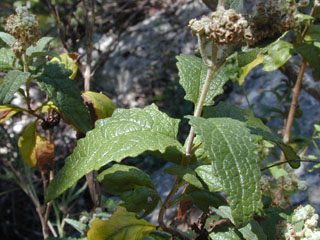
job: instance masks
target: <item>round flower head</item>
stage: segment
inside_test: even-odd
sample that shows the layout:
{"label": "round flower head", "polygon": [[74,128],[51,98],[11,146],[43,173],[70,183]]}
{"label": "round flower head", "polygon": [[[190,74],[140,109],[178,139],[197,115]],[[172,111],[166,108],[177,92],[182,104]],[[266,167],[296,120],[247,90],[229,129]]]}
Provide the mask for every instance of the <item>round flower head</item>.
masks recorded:
{"label": "round flower head", "polygon": [[16,14],[8,16],[5,28],[6,32],[7,31],[17,39],[11,46],[16,54],[20,55],[21,51],[25,51],[27,47],[35,44],[40,38],[39,21],[38,17],[34,15],[29,13],[26,7],[18,7],[16,10]]}
{"label": "round flower head", "polygon": [[232,45],[237,43],[247,37],[251,38],[252,34],[248,28],[248,23],[246,19],[242,15],[237,13],[235,10],[231,9],[226,10],[222,7],[219,7],[216,11],[212,13],[211,17],[204,16],[199,20],[193,19],[189,22],[189,26],[191,29],[193,34],[202,34],[207,38],[213,40],[216,44],[221,45]]}

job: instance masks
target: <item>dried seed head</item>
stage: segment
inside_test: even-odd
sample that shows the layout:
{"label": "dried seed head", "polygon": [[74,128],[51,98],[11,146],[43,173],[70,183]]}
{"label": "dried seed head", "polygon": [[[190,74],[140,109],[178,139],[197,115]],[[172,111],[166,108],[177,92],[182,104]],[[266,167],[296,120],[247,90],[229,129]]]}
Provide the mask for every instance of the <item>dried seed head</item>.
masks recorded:
{"label": "dried seed head", "polygon": [[249,25],[247,21],[243,16],[232,9],[225,10],[223,7],[219,7],[216,11],[212,13],[210,18],[206,16],[203,17],[199,20],[193,19],[189,22],[189,26],[191,29],[193,34],[203,34],[206,38],[210,39],[214,42],[219,45],[232,45],[237,43],[245,38],[245,31],[247,36],[250,36],[250,29],[247,29]]}
{"label": "dried seed head", "polygon": [[271,1],[257,3],[255,9],[255,13],[252,17],[250,23],[250,28],[253,34],[252,40],[251,41],[251,45],[263,39],[267,38],[271,38],[276,35],[294,28],[296,24],[294,16],[297,10],[297,6],[292,1],[278,0],[269,0]]}

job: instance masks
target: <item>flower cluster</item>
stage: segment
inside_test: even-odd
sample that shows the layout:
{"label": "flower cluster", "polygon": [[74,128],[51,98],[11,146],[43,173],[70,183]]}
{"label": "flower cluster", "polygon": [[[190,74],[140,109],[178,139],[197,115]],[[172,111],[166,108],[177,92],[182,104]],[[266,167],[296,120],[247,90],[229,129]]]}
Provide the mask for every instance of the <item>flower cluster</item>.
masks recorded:
{"label": "flower cluster", "polygon": [[[306,181],[304,181],[300,180],[298,176],[290,169],[291,170],[287,170],[287,175],[280,177],[276,179],[275,178],[264,175],[261,178],[259,184],[260,182],[260,187],[261,191],[267,193],[271,196],[272,200],[272,205],[283,209],[289,208],[291,204],[290,203],[290,194],[287,192],[293,192],[297,190],[306,190],[307,186]],[[276,182],[275,187],[271,185],[275,182]]]}
{"label": "flower cluster", "polygon": [[[318,227],[319,214],[315,214],[315,209],[311,205],[307,205],[304,207],[300,205],[300,206],[295,209],[292,218],[290,222],[285,221],[281,221],[276,227],[276,239],[281,240],[293,240],[297,239],[304,240],[310,239],[315,240],[320,240],[320,230]],[[299,230],[297,230],[296,225],[300,225],[303,224],[303,227],[299,227]]]}
{"label": "flower cluster", "polygon": [[291,29],[296,26],[295,17],[294,17],[297,10],[297,6],[293,2],[281,0],[269,0],[271,1],[257,3],[254,15],[251,17],[250,24],[251,31],[253,35],[251,43],[254,43],[266,38],[272,38],[277,34],[282,33]]}
{"label": "flower cluster", "polygon": [[5,27],[6,31],[7,31],[16,38],[16,40],[11,47],[17,56],[21,56],[29,46],[33,45],[40,39],[39,21],[38,17],[29,13],[26,7],[17,7],[15,15],[10,15],[7,20]]}
{"label": "flower cluster", "polygon": [[193,19],[189,22],[189,26],[194,34],[201,34],[212,40],[219,45],[233,45],[246,38],[251,40],[252,34],[248,27],[248,23],[244,16],[238,13],[232,9],[225,10],[223,7],[219,7],[210,17],[204,16],[199,20]]}

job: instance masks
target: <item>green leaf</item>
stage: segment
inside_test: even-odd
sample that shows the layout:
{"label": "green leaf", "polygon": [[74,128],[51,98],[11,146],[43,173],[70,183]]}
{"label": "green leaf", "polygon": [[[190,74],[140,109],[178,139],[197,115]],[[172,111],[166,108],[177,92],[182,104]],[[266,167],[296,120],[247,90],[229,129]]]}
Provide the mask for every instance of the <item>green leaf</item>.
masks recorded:
{"label": "green leaf", "polygon": [[61,169],[48,187],[46,194],[46,201],[52,200],[74,184],[83,176],[93,170],[98,170],[103,166],[113,161],[119,162],[127,157],[135,157],[146,151],[159,151],[164,153],[167,147],[174,147],[181,148],[181,144],[176,139],[178,128],[179,120],[170,118],[165,114],[159,111],[154,104],[143,109],[134,108],[130,109],[116,109],[112,117],[96,121],[96,128],[87,133],[86,137],[80,140],[72,155],[67,158],[65,166]]}
{"label": "green leaf", "polygon": [[[168,233],[164,231],[156,230],[152,232],[144,238],[141,240],[170,240],[172,236]],[[174,238],[174,240],[177,240],[177,238]]]}
{"label": "green leaf", "polygon": [[219,180],[218,174],[215,172],[215,168],[213,166],[209,165],[201,165],[195,169],[195,171],[202,180],[208,187],[209,191],[212,192],[222,191],[223,189],[223,188]]}
{"label": "green leaf", "polygon": [[[267,240],[267,237],[264,232],[261,226],[255,220],[251,220],[247,225],[243,227],[238,229],[242,234],[245,240]],[[234,224],[235,222],[232,216],[230,207],[228,206],[219,206],[221,207],[215,209],[215,211],[217,214],[223,218],[231,219],[229,220]]]}
{"label": "green leaf", "polygon": [[203,116],[206,118],[210,118],[219,117],[217,118],[225,117],[229,117],[240,121],[246,123],[246,125],[250,130],[252,134],[259,136],[266,140],[270,141],[278,145],[284,153],[289,163],[292,168],[299,168],[300,166],[299,157],[292,148],[288,145],[283,143],[281,139],[272,133],[270,129],[262,123],[261,119],[255,117],[253,112],[249,110],[245,110],[233,105],[228,104],[221,102],[217,106],[209,108],[205,108]]}
{"label": "green leaf", "polygon": [[312,25],[309,27],[304,39],[306,41],[316,41],[320,42],[320,26],[318,25]]}
{"label": "green leaf", "polygon": [[291,43],[281,40],[277,40],[277,41],[271,44],[266,48],[267,50],[267,54],[264,58],[263,63],[264,65],[263,70],[269,72],[269,71],[273,71],[277,69],[283,65],[292,57],[293,53],[293,46]]}
{"label": "green leaf", "polygon": [[14,63],[16,58],[16,57],[14,53],[11,49],[3,48],[1,48],[0,51],[0,71],[4,71],[4,72],[15,69]]}
{"label": "green leaf", "polygon": [[241,239],[237,233],[235,232],[233,228],[224,226],[223,227],[219,226],[217,227],[215,227],[213,231],[209,234],[210,239],[215,240],[241,240]]}
{"label": "green leaf", "polygon": [[[174,147],[167,147],[164,153],[162,153],[158,151],[151,151],[150,153],[155,156],[177,164],[180,164],[183,159],[184,159],[185,153],[185,148],[182,147],[184,146],[178,146]],[[190,164],[194,164],[196,161],[195,157],[190,160]]]}
{"label": "green leaf", "polygon": [[82,222],[69,218],[64,218],[64,221],[68,224],[72,226],[74,228],[79,232],[82,234],[84,234],[85,233],[87,229],[87,225]]}
{"label": "green leaf", "polygon": [[305,43],[295,44],[294,47],[297,52],[307,61],[310,67],[317,71],[320,71],[319,61],[320,57],[320,48],[316,43],[312,42],[308,43]]}
{"label": "green leaf", "polygon": [[2,32],[0,32],[0,39],[5,42],[8,46],[11,46],[14,42],[16,40],[15,37],[8,33]]}
{"label": "green leaf", "polygon": [[152,181],[148,175],[136,167],[116,164],[104,171],[99,175],[97,179],[101,182],[102,181],[105,187],[107,192],[114,195],[120,195],[123,201],[125,202],[124,205],[128,211],[139,213],[144,210],[143,218],[152,212],[159,202],[160,198],[156,190]]}
{"label": "green leaf", "polygon": [[275,179],[279,179],[277,178],[282,177],[288,175],[288,172],[283,168],[279,166],[274,166],[270,168],[269,169],[270,173]]}
{"label": "green leaf", "polygon": [[239,229],[243,236],[246,240],[267,240],[267,237],[264,232],[262,228],[257,221],[253,220],[244,227]]}
{"label": "green leaf", "polygon": [[114,164],[113,166],[105,170],[97,176],[97,180],[103,183],[106,188],[107,192],[114,195],[119,195],[124,192],[131,190],[137,187],[145,187],[155,189],[154,185],[149,175],[145,173],[141,170],[135,167],[117,164]]}
{"label": "green leaf", "polygon": [[213,193],[206,190],[202,190],[195,187],[191,185],[189,185],[183,195],[183,198],[187,198],[191,200],[200,210],[206,213],[208,213],[210,209],[211,206],[217,208],[221,206],[222,205],[227,205],[227,201],[219,194],[217,193]]}
{"label": "green leaf", "polygon": [[[26,53],[26,54],[31,60],[33,57],[42,56],[48,55],[48,53],[51,53],[50,55],[52,55],[52,53],[53,52],[47,52],[49,43],[55,38],[49,37],[41,37],[43,38],[39,39],[35,46],[31,46],[27,48]],[[55,57],[58,54],[54,54]]]}
{"label": "green leaf", "polygon": [[30,73],[23,72],[16,70],[10,70],[4,78],[3,81],[0,86],[0,104],[8,104],[12,99],[14,95],[18,90],[21,86],[27,82],[30,76]]}
{"label": "green leaf", "polygon": [[40,87],[49,97],[68,121],[81,132],[85,133],[91,129],[91,123],[90,116],[88,110],[84,104],[81,97],[81,93],[75,82],[69,79],[70,71],[65,69],[64,65],[49,62],[45,65],[41,74],[36,77],[37,82]]}
{"label": "green leaf", "polygon": [[233,9],[237,11],[239,13],[243,13],[244,0],[226,0],[225,3],[225,8],[228,9]]}
{"label": "green leaf", "polygon": [[142,211],[144,211],[142,215],[141,214],[141,218],[143,218],[150,214],[157,206],[160,200],[160,196],[156,190],[144,187],[141,187],[137,188],[133,189],[135,190],[125,192],[120,195],[121,199],[125,202],[122,204],[128,211],[133,212],[139,213]]}
{"label": "green leaf", "polygon": [[156,229],[156,227],[143,219],[136,219],[135,213],[127,212],[125,208],[119,206],[117,210],[111,217],[109,220],[101,220],[96,218],[93,222],[92,226],[87,235],[88,239],[89,240],[140,240],[145,237],[151,232]]}
{"label": "green leaf", "polygon": [[207,119],[188,116],[190,123],[195,129],[196,134],[200,136],[204,145],[204,149],[208,152],[208,157],[212,162],[219,179],[219,182],[223,185],[223,189],[229,197],[230,201],[230,206],[232,210],[232,215],[237,226],[245,225],[251,221],[253,214],[257,211],[261,196],[259,184],[260,176],[260,170],[258,164],[257,147],[253,142],[254,138],[244,124],[240,121],[228,118],[221,118]]}
{"label": "green leaf", "polygon": [[185,181],[189,183],[198,188],[201,188],[202,190],[203,186],[202,183],[201,183],[196,174],[192,169],[184,166],[175,166],[177,167],[172,167],[164,169],[164,173],[165,172],[172,175],[176,175],[181,178]]}
{"label": "green leaf", "polygon": [[[178,59],[177,66],[179,71],[179,75],[180,79],[179,82],[184,89],[186,93],[184,98],[192,102],[196,105],[199,99],[205,80],[207,72],[207,68],[201,59],[197,57],[190,55],[180,54],[182,55],[177,56],[177,61]],[[209,88],[204,104],[205,105],[213,105],[214,103],[213,99],[214,97],[223,93],[223,86],[229,79],[225,73],[223,67],[221,67],[214,76]]]}
{"label": "green leaf", "polygon": [[275,208],[269,208],[264,211],[266,221],[263,221],[259,224],[261,224],[262,228],[267,236],[267,239],[276,239],[275,233],[276,226],[280,221],[287,220],[286,213],[289,213],[288,210],[279,209]]}

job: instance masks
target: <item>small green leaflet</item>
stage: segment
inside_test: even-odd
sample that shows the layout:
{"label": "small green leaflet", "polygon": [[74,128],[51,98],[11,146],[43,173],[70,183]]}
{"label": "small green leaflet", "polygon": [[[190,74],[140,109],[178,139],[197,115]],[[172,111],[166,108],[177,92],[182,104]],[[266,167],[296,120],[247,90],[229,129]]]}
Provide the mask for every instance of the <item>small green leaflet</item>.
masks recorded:
{"label": "small green leaflet", "polygon": [[114,164],[113,166],[107,169],[100,174],[97,179],[101,182],[102,181],[105,187],[107,192],[114,195],[119,195],[124,202],[123,206],[125,206],[128,211],[132,212],[141,213],[141,211],[144,211],[142,218],[151,213],[157,205],[160,199],[160,198],[151,179],[149,175],[145,173],[141,170],[135,167],[117,164]]}
{"label": "small green leaflet", "polygon": [[30,76],[30,73],[23,72],[16,70],[10,70],[4,78],[2,83],[0,85],[0,104],[8,104],[12,99],[14,95],[18,90],[21,86],[27,82]]}
{"label": "small green leaflet", "polygon": [[16,57],[14,53],[11,49],[7,48],[1,48],[0,51],[0,71],[1,71],[5,72],[9,70],[13,70],[15,67],[14,68],[14,63],[16,59]]}
{"label": "small green leaflet", "polygon": [[0,32],[0,39],[5,42],[8,46],[11,46],[14,42],[16,40],[15,37],[10,34],[4,32]]}
{"label": "small green leaflet", "polygon": [[31,46],[27,48],[26,53],[26,55],[30,58],[32,58],[38,56],[45,55],[49,55],[58,56],[58,55],[51,52],[47,52],[49,43],[55,38],[49,37],[44,37],[40,39],[39,39],[35,46]]}
{"label": "small green leaflet", "polygon": [[[207,67],[200,58],[190,55],[182,54],[176,57],[178,61],[177,64],[180,79],[179,82],[186,92],[185,99],[191,101],[196,105],[198,101],[204,84],[207,72]],[[204,105],[213,105],[214,103],[213,98],[223,93],[223,86],[229,79],[225,73],[223,67],[221,67],[214,76],[209,88],[205,101]]]}
{"label": "small green leaflet", "polygon": [[263,70],[268,72],[276,70],[287,62],[293,55],[293,44],[290,43],[282,40],[278,40],[276,41],[265,48],[267,51],[267,55],[264,57],[263,62],[263,66],[264,64]]}
{"label": "small green leaflet", "polygon": [[249,129],[246,128],[245,124],[237,120],[226,118],[217,118],[207,119],[188,116],[190,123],[195,129],[196,134],[200,136],[204,145],[204,149],[207,151],[208,157],[212,162],[224,191],[229,197],[232,215],[237,226],[242,226],[251,221],[253,215],[258,209],[261,197],[259,182],[261,176],[260,169],[258,164],[257,147],[253,142],[254,138],[250,133]]}
{"label": "small green leaflet", "polygon": [[46,201],[54,199],[77,182],[81,177],[93,170],[98,170],[103,166],[113,161],[118,162],[127,157],[134,157],[146,151],[156,151],[165,152],[167,147],[174,147],[181,148],[181,145],[176,138],[178,130],[178,125],[180,120],[170,118],[165,114],[159,111],[154,104],[143,109],[136,108],[128,109],[116,109],[112,117],[96,121],[96,128],[87,133],[86,137],[80,140],[72,155],[67,158],[65,166],[61,169],[48,187],[45,195]]}

